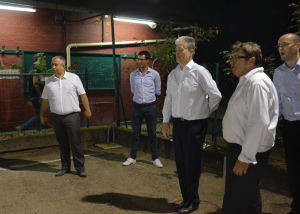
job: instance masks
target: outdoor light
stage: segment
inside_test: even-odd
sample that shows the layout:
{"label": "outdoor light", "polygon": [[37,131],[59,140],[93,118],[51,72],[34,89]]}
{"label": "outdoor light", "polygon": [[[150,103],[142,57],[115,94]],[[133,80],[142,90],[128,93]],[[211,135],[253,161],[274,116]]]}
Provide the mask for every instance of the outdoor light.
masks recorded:
{"label": "outdoor light", "polygon": [[132,23],[145,24],[152,28],[153,29],[158,25],[154,22],[149,20],[144,20],[129,18],[121,17],[123,18],[119,17],[115,17],[114,20],[119,21],[128,22]]}
{"label": "outdoor light", "polygon": [[16,54],[19,54],[19,46],[16,46]]}
{"label": "outdoor light", "polygon": [[5,46],[2,46],[1,53],[5,53]]}
{"label": "outdoor light", "polygon": [[30,12],[36,12],[36,9],[27,7],[16,6],[12,6],[2,5],[0,3],[0,9],[11,10],[21,11]]}

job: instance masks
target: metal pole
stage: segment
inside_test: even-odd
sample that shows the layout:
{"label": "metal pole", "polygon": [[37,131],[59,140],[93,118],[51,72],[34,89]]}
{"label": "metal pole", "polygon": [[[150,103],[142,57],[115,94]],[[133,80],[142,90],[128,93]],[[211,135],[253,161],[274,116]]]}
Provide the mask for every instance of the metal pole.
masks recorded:
{"label": "metal pole", "polygon": [[[217,110],[215,110],[214,126],[214,148],[216,151],[217,147],[217,127],[218,119]],[[216,84],[218,88],[219,85],[219,63],[216,63]]]}
{"label": "metal pole", "polygon": [[[86,93],[87,98],[88,96],[88,70],[86,67],[85,72],[85,79]],[[87,118],[87,128],[89,128],[89,118]]]}
{"label": "metal pole", "polygon": [[122,97],[122,95],[120,89],[119,84],[117,84],[118,89],[121,101],[122,109],[125,123],[126,128],[127,128],[127,124],[126,117],[125,113],[124,108]]}
{"label": "metal pole", "polygon": [[120,118],[119,101],[118,84],[118,77],[116,64],[115,47],[115,41],[114,30],[114,26],[113,13],[111,13],[111,22],[112,40],[113,58],[114,73],[115,91],[115,96],[116,108],[117,126],[118,128],[120,125]]}

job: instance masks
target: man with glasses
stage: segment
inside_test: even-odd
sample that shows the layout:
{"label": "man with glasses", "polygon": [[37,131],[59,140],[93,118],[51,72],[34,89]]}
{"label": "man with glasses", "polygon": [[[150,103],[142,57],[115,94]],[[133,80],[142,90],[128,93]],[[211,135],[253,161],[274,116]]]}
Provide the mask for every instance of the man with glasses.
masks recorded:
{"label": "man with glasses", "polygon": [[123,166],[127,166],[136,163],[136,159],[139,142],[139,138],[141,130],[141,125],[145,117],[150,144],[150,148],[152,155],[153,165],[160,168],[164,166],[159,159],[158,144],[156,133],[157,116],[156,95],[161,95],[161,81],[160,76],[158,72],[148,67],[150,53],[146,51],[141,51],[138,55],[138,64],[139,68],[130,74],[130,78],[131,92],[134,94],[133,99],[133,103],[131,108],[132,116],[132,129],[131,148],[130,157],[123,164]]}
{"label": "man with glasses", "polygon": [[273,81],[277,91],[279,102],[279,117],[283,116],[284,120],[284,145],[290,190],[294,199],[291,205],[292,210],[290,214],[300,213],[300,140],[299,136],[300,126],[300,62],[299,57],[300,39],[298,35],[290,33],[280,37],[277,47],[281,58],[285,63],[278,67],[275,71]]}
{"label": "man with glasses", "polygon": [[195,42],[194,38],[186,36],[182,36],[175,41],[176,47],[176,60],[178,64],[176,68],[169,74],[167,84],[167,95],[165,99],[163,110],[163,134],[166,139],[169,139],[170,130],[169,123],[172,115],[174,119],[173,124],[173,140],[176,165],[183,202],[173,207],[173,211],[179,213],[190,213],[198,209],[200,201],[198,190],[201,171],[201,161],[204,142],[208,125],[207,119],[212,112],[218,108],[222,96],[216,84],[208,70],[192,60],[195,53]]}
{"label": "man with glasses", "polygon": [[255,43],[245,43],[237,42],[233,47],[232,55],[230,58],[230,62],[233,74],[239,78],[239,83],[235,91],[229,101],[228,106],[223,119],[223,137],[228,143],[226,155],[226,182],[222,210],[222,214],[260,214],[262,210],[262,204],[260,192],[260,183],[269,159],[271,149],[274,145],[276,128],[278,119],[278,101],[276,89],[271,80],[264,72],[264,68],[261,65],[262,55],[260,47]]}

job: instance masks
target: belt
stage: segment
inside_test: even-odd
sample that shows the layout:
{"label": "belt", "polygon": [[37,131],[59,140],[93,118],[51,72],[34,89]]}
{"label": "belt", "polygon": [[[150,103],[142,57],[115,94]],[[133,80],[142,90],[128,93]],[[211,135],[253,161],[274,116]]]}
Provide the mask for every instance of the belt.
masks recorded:
{"label": "belt", "polygon": [[178,118],[174,117],[175,120],[182,121],[190,121],[188,120],[187,120],[181,117]]}
{"label": "belt", "polygon": [[294,125],[300,125],[300,120],[292,121],[284,120],[291,123]]}
{"label": "belt", "polygon": [[185,119],[181,117],[176,118],[178,117],[173,117],[175,121],[176,120],[177,120],[181,122],[182,121],[196,121],[205,120],[207,119],[203,119],[189,120]]}
{"label": "belt", "polygon": [[150,103],[144,103],[140,104],[133,101],[134,103],[140,106],[146,106],[155,105],[156,102],[155,101]]}
{"label": "belt", "polygon": [[242,149],[242,146],[238,144],[234,143],[228,143],[228,146],[231,147]]}

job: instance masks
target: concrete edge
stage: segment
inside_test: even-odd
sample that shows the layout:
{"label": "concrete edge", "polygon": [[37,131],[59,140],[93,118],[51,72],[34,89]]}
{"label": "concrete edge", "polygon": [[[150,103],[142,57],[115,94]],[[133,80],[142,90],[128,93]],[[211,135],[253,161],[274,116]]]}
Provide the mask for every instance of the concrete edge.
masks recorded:
{"label": "concrete edge", "polygon": [[[288,196],[291,196],[289,189],[287,173],[286,169],[283,167],[279,167],[269,162],[267,166],[266,172],[262,180],[261,184],[261,188],[272,192]],[[223,172],[224,158],[227,154],[224,152],[203,150],[202,159],[202,170],[206,172],[214,173],[218,176],[223,176]],[[173,146],[173,142],[158,136],[158,146],[160,157],[175,160],[174,150]],[[115,139],[116,143],[129,148],[131,147],[131,137],[132,131],[124,128],[115,128]],[[139,150],[145,152],[150,152],[149,140],[147,134],[140,134]]]}
{"label": "concrete edge", "polygon": [[[54,146],[58,146],[55,133],[45,133],[47,134],[19,137],[0,141],[0,153],[42,148]],[[269,162],[263,179],[261,184],[261,188],[277,193],[288,196],[290,196],[287,173],[286,168],[282,166],[277,166]],[[202,171],[213,173],[219,176],[223,176],[223,169],[225,153],[223,152],[203,150],[202,159]],[[102,127],[81,128],[81,139],[83,143],[83,147],[93,145],[97,143],[106,143],[108,135],[108,126],[100,126]],[[114,142],[128,148],[131,148],[131,140],[132,130],[114,127],[114,132],[111,128],[109,139],[109,142]],[[162,137],[158,136],[158,148],[161,157],[173,160],[175,160],[174,150],[172,141],[167,140]],[[149,140],[147,134],[141,134],[139,146],[139,150],[145,152],[150,152]]]}

